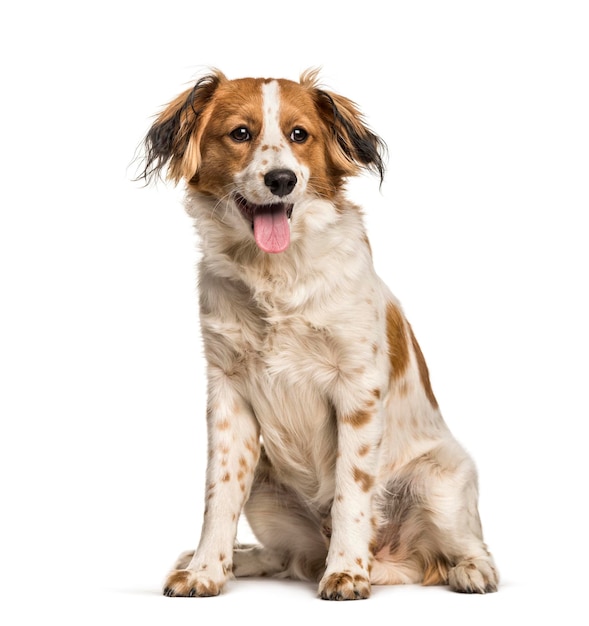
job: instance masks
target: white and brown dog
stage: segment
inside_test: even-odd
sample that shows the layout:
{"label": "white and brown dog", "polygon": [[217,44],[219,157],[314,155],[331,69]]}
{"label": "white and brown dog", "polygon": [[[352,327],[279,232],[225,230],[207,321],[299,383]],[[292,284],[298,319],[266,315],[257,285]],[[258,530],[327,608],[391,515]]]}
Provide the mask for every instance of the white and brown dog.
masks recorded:
{"label": "white and brown dog", "polygon": [[[477,508],[477,478],[473,461],[448,431],[431,388],[426,363],[399,303],[375,273],[361,210],[344,197],[343,181],[366,167],[383,176],[383,142],[367,128],[354,102],[318,87],[315,72],[303,73],[299,83],[281,79],[228,79],[216,70],[171,102],[156,120],[145,139],[146,161],[142,175],[147,181],[164,170],[174,182],[187,182],[187,211],[194,217],[202,246],[200,269],[200,317],[208,367],[208,461],[204,521],[198,550],[183,554],[164,582],[166,596],[210,596],[218,594],[229,576],[275,576],[319,580],[319,597],[332,600],[366,598],[373,584],[449,584],[455,591],[481,593],[497,590],[498,573],[483,540]],[[260,546],[235,545],[237,523],[243,508]]]}

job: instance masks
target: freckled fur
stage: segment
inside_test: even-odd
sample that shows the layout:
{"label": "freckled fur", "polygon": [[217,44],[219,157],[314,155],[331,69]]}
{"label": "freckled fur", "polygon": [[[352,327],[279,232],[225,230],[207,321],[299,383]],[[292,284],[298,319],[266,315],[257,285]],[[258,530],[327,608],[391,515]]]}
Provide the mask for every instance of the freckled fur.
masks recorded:
{"label": "freckled fur", "polygon": [[[434,395],[423,355],[398,301],[376,275],[360,208],[345,198],[344,179],[369,168],[383,177],[383,142],[369,129],[354,102],[319,87],[316,72],[306,72],[299,81],[245,78],[232,81],[216,71],[171,102],[157,118],[146,139],[146,161],[143,176],[147,181],[165,170],[173,181],[185,180],[187,190],[186,207],[199,232],[202,255],[199,270],[200,318],[208,367],[209,460],[207,470],[207,504],[198,549],[181,556],[163,585],[166,595],[217,595],[229,576],[281,576],[319,581],[318,596],[331,600],[368,598],[371,584],[448,584],[457,591],[483,593],[497,589],[498,575],[483,540],[477,509],[477,480],[473,462],[447,429]],[[235,200],[237,193],[255,205],[277,203],[277,196],[264,181],[267,172],[284,168],[296,175],[296,183],[283,200],[292,205],[289,247],[278,255],[260,250]],[[243,509],[261,545],[234,546],[238,514]],[[246,126],[251,136],[247,141],[235,142],[230,132]],[[294,128],[303,128],[309,135],[301,144],[290,138]]]}

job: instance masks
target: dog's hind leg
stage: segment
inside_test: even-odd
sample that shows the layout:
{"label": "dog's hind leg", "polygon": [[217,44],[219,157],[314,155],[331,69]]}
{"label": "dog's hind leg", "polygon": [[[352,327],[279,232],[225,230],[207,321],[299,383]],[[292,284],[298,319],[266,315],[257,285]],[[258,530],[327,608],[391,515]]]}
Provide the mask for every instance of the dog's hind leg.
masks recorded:
{"label": "dog's hind leg", "polygon": [[465,456],[458,462],[450,464],[447,460],[459,457],[455,446],[443,446],[428,455],[429,479],[423,482],[424,507],[427,511],[437,554],[448,564],[447,582],[454,591],[465,593],[484,593],[497,591],[499,577],[494,561],[483,540],[483,534],[477,507],[478,493],[476,471],[471,460]]}

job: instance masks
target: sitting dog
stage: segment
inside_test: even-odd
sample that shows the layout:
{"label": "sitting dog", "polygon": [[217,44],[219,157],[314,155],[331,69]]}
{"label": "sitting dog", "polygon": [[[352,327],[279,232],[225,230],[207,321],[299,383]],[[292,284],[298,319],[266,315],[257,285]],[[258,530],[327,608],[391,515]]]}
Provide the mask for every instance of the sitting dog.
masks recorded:
{"label": "sitting dog", "polygon": [[[195,218],[203,253],[199,268],[200,314],[208,371],[208,458],[204,520],[198,549],[181,555],[163,586],[167,596],[217,596],[229,576],[276,576],[318,581],[320,598],[332,600],[367,598],[372,584],[447,584],[458,592],[483,593],[497,590],[498,574],[483,538],[477,507],[478,492],[475,464],[451,434],[438,408],[422,352],[399,303],[375,273],[361,209],[345,198],[344,181],[366,168],[384,176],[384,142],[368,128],[353,101],[318,87],[316,70],[304,73],[298,83],[283,79],[229,79],[215,70],[171,102],[157,118],[147,135],[141,177],[147,181],[164,172],[175,182],[186,182],[188,213]],[[237,524],[242,510],[261,545],[240,546],[235,543]]]}

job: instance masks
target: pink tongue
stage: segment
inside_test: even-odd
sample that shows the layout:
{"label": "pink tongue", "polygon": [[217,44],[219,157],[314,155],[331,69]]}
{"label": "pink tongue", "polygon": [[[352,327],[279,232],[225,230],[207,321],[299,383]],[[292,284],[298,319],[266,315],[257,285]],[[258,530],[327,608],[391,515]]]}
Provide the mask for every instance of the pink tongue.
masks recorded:
{"label": "pink tongue", "polygon": [[280,253],[288,248],[290,241],[290,230],[285,205],[279,204],[263,207],[257,207],[254,213],[253,221],[254,227],[254,238],[259,248],[265,252],[270,253]]}

